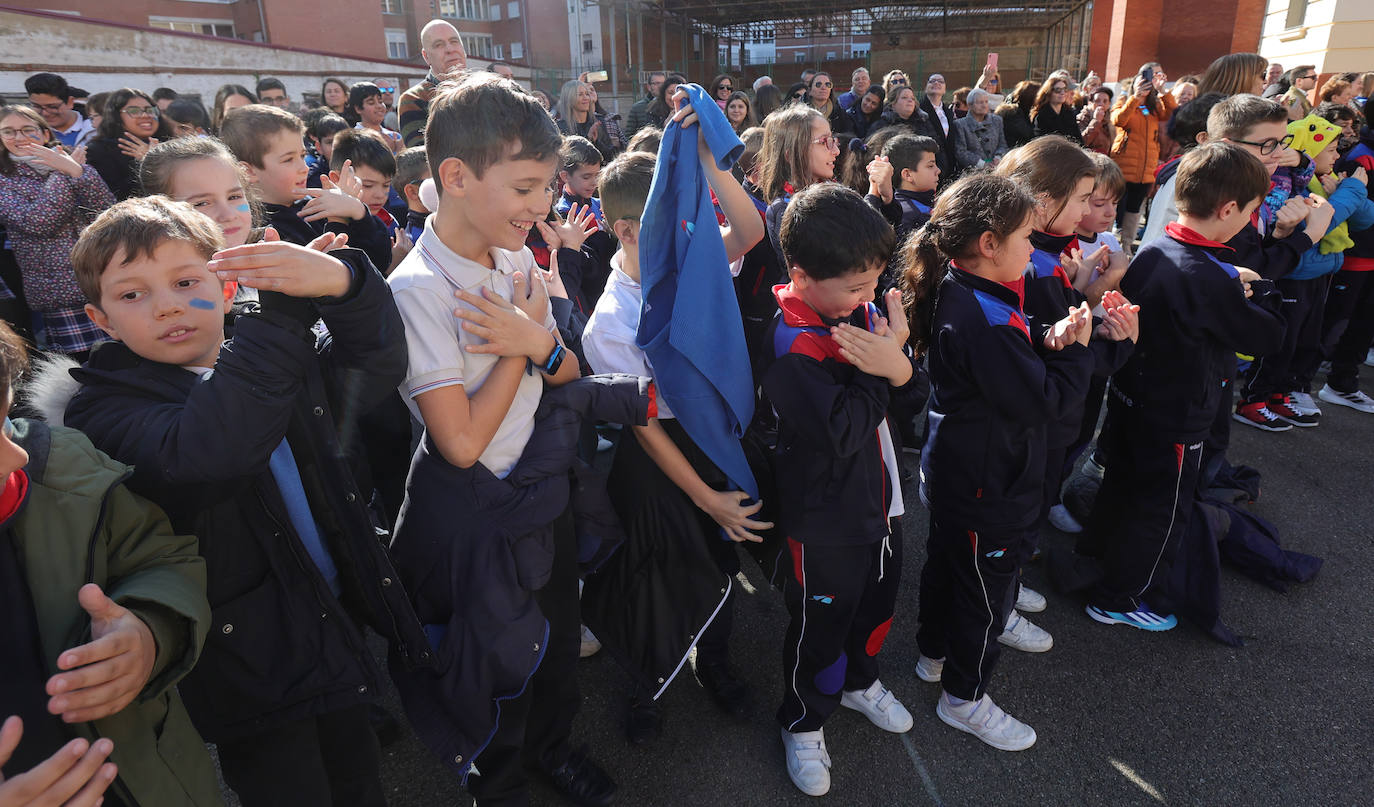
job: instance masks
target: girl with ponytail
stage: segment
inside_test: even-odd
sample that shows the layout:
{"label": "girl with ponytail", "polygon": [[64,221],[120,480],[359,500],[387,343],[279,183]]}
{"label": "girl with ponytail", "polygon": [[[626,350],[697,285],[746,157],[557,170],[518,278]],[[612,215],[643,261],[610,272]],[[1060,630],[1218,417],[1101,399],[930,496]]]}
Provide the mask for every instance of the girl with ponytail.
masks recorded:
{"label": "girl with ponytail", "polygon": [[955,183],[940,196],[929,222],[904,245],[903,297],[915,350],[926,358],[932,386],[928,434],[921,460],[920,494],[931,514],[926,563],[921,577],[918,677],[943,686],[935,711],[942,721],[1001,750],[1023,750],[1035,743],[1035,730],[1003,712],[986,692],[1016,595],[1017,571],[1039,528],[1047,426],[1063,408],[1063,401],[1084,396],[1094,360],[1086,346],[1092,321],[1085,305],[1069,312],[1045,333],[1033,336],[1020,303],[1036,204],[1033,196],[1008,178],[978,173]]}

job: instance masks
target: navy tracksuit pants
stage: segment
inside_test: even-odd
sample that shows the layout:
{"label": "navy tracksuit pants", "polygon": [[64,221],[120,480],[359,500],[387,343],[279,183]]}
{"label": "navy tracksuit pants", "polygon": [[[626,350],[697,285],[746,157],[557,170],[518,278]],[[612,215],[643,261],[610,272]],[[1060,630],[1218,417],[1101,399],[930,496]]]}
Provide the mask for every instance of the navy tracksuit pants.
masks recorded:
{"label": "navy tracksuit pants", "polygon": [[902,566],[902,543],[899,518],[892,518],[890,538],[865,545],[818,546],[787,539],[792,568],[784,582],[784,599],[790,618],[783,646],[783,700],[776,717],[788,732],[818,731],[839,705],[842,691],[866,690],[878,677],[877,655],[891,627]]}

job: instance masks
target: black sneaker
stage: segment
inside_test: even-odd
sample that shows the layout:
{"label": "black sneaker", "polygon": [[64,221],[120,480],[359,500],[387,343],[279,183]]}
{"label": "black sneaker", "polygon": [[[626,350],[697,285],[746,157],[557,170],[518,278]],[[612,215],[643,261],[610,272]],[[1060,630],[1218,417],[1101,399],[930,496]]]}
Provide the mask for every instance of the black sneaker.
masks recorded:
{"label": "black sneaker", "polygon": [[661,736],[663,719],[662,710],[657,701],[647,698],[632,697],[629,702],[629,710],[626,727],[626,734],[628,742],[633,745],[642,745]]}
{"label": "black sneaker", "polygon": [[749,687],[734,675],[728,664],[722,663],[698,664],[696,668],[696,678],[721,710],[738,719],[745,718],[751,710],[753,699]]}
{"label": "black sneaker", "polygon": [[564,764],[548,774],[553,787],[574,803],[586,807],[604,807],[612,803],[617,787],[609,775],[598,765],[587,756],[585,747],[573,750]]}
{"label": "black sneaker", "polygon": [[1233,416],[1234,420],[1263,431],[1274,432],[1290,431],[1293,425],[1282,420],[1267,408],[1265,400],[1239,404]]}

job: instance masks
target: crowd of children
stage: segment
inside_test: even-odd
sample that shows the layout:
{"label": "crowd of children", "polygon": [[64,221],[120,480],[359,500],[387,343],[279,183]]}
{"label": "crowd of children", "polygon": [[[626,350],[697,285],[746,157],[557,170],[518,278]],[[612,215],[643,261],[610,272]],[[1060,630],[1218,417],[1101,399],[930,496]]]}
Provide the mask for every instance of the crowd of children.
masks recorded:
{"label": "crowd of children", "polygon": [[[0,299],[0,393],[15,414],[0,434],[0,586],[9,604],[0,627],[18,662],[0,693],[0,805],[39,795],[70,804],[221,804],[203,739],[215,743],[222,777],[244,805],[384,805],[375,702],[383,675],[364,640],[370,630],[389,644],[388,670],[414,731],[482,805],[527,804],[533,774],[578,804],[609,804],[617,786],[576,737],[578,656],[603,645],[629,672],[627,738],[647,743],[662,731],[661,696],[687,665],[723,712],[746,719],[755,700],[729,656],[742,547],[786,605],[776,718],[788,777],[809,796],[831,790],[825,722],[841,706],[898,735],[915,725],[877,661],[894,623],[910,518],[903,489],[917,493],[930,518],[914,633],[917,678],[940,685],[938,719],[1004,752],[1031,748],[1037,733],[990,697],[1000,647],[1045,653],[1055,640],[1027,618],[1049,602],[1020,581],[1050,527],[1079,536],[1050,577],[1098,623],[1163,632],[1189,611],[1167,584],[1204,492],[1226,473],[1230,422],[1275,432],[1322,422],[1317,400],[1374,414],[1357,376],[1374,339],[1374,135],[1361,104],[1324,103],[1306,116],[1233,86],[1224,56],[1179,105],[1156,62],[1142,68],[1111,112],[1059,70],[1037,90],[1029,142],[1003,137],[1029,103],[989,112],[1000,82],[992,64],[957,111],[933,74],[920,101],[898,70],[877,87],[860,70],[843,96],[827,73],[808,71],[794,102],[769,111],[719,76],[711,91],[660,74],[632,132],[610,127],[588,82],[564,85],[558,117],[507,76],[466,71],[461,42],[438,20],[423,34],[432,75],[402,96],[401,124],[387,125],[388,92],[371,83],[324,82],[326,108],[295,116],[281,81],[223,89],[210,116],[165,93],[111,92],[92,127],[60,77],[42,73],[26,84],[33,106],[0,106],[0,219],[14,263]],[[1094,502],[1076,510],[1060,494],[1082,460],[1102,477]],[[1096,142],[1109,114],[1119,142],[1085,149],[1077,112]],[[28,370],[28,336],[48,352]]]}

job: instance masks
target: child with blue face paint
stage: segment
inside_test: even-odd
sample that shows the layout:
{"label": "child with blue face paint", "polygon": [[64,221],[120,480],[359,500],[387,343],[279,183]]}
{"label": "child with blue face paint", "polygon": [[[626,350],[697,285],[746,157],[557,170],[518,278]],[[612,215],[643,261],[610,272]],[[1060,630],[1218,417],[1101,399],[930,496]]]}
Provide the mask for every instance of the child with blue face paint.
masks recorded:
{"label": "child with blue face paint", "polygon": [[227,248],[255,241],[253,207],[248,194],[249,183],[242,169],[224,144],[216,138],[180,138],[161,144],[150,150],[139,166],[140,181],[145,195],[161,194],[178,201],[184,201],[211,218],[219,226]]}

